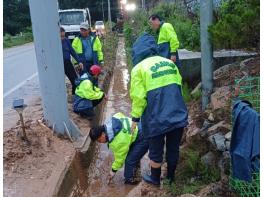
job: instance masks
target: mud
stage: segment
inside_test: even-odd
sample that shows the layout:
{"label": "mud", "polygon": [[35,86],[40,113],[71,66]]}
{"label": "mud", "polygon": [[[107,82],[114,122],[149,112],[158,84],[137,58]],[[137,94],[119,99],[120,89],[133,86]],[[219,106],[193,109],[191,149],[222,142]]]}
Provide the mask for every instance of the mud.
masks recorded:
{"label": "mud", "polygon": [[[72,143],[68,140],[54,135],[52,130],[46,126],[40,121],[43,117],[41,102],[37,88],[34,83],[29,82],[17,92],[7,97],[4,108],[4,142],[3,146],[4,152],[4,191],[3,195],[8,197],[31,196],[47,197],[54,196],[68,196],[75,190],[81,188],[84,192],[87,188],[87,172],[85,167],[90,164],[94,151],[95,146],[92,146],[85,155],[77,152],[73,147]],[[24,111],[24,118],[26,125],[26,131],[30,144],[22,141],[19,136],[21,131],[18,113],[11,109],[11,104],[13,99],[18,97],[19,95],[23,95],[28,106]],[[68,94],[68,107],[71,118],[81,130],[83,134],[87,133],[92,123],[87,120],[75,114],[72,110],[71,88],[66,79]],[[100,79],[99,83],[103,89],[107,90],[111,75],[111,70],[115,60],[107,57],[107,52],[105,52],[107,62],[103,68],[104,73]],[[60,190],[59,186],[61,185],[65,186],[64,190]],[[115,50],[108,52],[110,55],[115,54]],[[100,105],[98,110],[102,109],[104,105]],[[79,192],[74,196],[82,196]],[[30,94],[30,90],[32,90],[33,94]],[[28,88],[32,86],[33,90]],[[62,184],[66,181],[66,185]],[[95,117],[94,122],[97,122]],[[117,38],[115,36],[113,40]]]}
{"label": "mud", "polygon": [[22,196],[32,196],[32,192],[36,196],[51,196],[57,182],[62,172],[66,167],[69,161],[72,160],[74,154],[74,150],[70,142],[53,136],[51,130],[39,124],[39,123],[35,121],[33,122],[27,122],[26,132],[30,145],[20,139],[17,135],[20,131],[20,128],[14,128],[8,131],[4,132],[4,192],[4,196],[13,196],[17,197]]}

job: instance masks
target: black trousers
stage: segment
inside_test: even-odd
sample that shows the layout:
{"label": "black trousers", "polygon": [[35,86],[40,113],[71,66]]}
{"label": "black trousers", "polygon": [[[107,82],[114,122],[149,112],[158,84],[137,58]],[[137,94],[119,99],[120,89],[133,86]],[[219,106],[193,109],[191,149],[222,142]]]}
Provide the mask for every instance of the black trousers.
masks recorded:
{"label": "black trousers", "polygon": [[86,110],[79,112],[79,116],[80,115],[83,117],[93,117],[95,115],[94,111],[93,107],[94,108],[95,107],[102,102],[102,101],[104,97],[104,94],[103,97],[100,99],[96,100],[92,100],[93,108],[87,109],[88,110]]}
{"label": "black trousers", "polygon": [[132,179],[133,177],[134,179],[135,172],[137,167],[140,166],[140,161],[144,155],[145,155],[148,150],[149,146],[148,141],[143,135],[143,131],[139,130],[137,136],[137,137],[133,144],[130,146],[129,151],[125,160],[124,176],[127,181]]}
{"label": "black trousers", "polygon": [[96,107],[100,102],[101,104],[101,102],[103,99],[105,95],[103,95],[101,99],[96,100],[92,100],[93,107]]}
{"label": "black trousers", "polygon": [[83,64],[84,66],[82,71],[80,71],[80,76],[84,74],[85,73],[90,73],[90,69],[93,64],[93,62],[89,61],[83,61]]}
{"label": "black trousers", "polygon": [[179,148],[184,129],[182,128],[178,128],[169,132],[155,137],[149,138],[149,158],[155,162],[158,163],[162,163],[163,159],[163,154],[164,150],[165,140],[166,138],[166,160],[168,165],[171,166],[176,167],[179,156]]}
{"label": "black trousers", "polygon": [[182,66],[180,61],[179,56],[178,50],[177,49],[175,56],[176,54],[176,60],[175,64],[177,65],[178,69],[181,69]]}
{"label": "black trousers", "polygon": [[77,79],[77,75],[73,65],[72,64],[70,60],[64,60],[64,68],[65,74],[68,78],[70,80],[72,87],[72,95],[75,95],[75,88],[76,90],[75,80]]}

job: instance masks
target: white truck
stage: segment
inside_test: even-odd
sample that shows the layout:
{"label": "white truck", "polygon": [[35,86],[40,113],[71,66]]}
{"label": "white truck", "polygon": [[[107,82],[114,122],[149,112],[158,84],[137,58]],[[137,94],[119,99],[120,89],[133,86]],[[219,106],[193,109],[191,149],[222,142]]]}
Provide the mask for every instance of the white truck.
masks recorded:
{"label": "white truck", "polygon": [[57,11],[59,12],[60,25],[65,29],[65,33],[66,37],[72,41],[75,37],[79,35],[80,31],[80,24],[83,22],[88,22],[91,27],[91,20],[90,13],[88,8],[84,8],[86,9],[73,9],[61,10]]}

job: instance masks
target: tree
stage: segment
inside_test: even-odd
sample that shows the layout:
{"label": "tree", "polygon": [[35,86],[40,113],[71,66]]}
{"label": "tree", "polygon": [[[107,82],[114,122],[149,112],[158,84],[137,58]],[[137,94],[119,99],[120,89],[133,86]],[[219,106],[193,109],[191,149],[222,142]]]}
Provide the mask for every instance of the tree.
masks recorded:
{"label": "tree", "polygon": [[213,42],[216,48],[232,48],[251,49],[255,49],[259,50],[260,28],[260,0],[224,0],[219,10],[218,16],[218,20],[210,29],[212,37]]}
{"label": "tree", "polygon": [[27,27],[31,26],[31,22],[29,10],[28,0],[14,0],[10,1],[8,0],[4,0],[3,3],[3,9],[4,11],[3,16],[4,14],[3,21],[3,26],[4,34],[7,33],[13,35],[25,30]]}

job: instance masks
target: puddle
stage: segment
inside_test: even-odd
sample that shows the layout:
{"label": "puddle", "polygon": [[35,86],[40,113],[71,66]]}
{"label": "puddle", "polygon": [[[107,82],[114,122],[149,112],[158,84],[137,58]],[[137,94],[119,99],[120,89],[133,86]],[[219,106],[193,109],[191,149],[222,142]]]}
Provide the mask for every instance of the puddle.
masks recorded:
{"label": "puddle", "polygon": [[[68,172],[65,178],[61,188],[60,196],[64,196],[101,197],[108,197],[125,196],[136,186],[124,185],[123,168],[117,172],[110,185],[109,186],[107,177],[111,169],[111,165],[113,160],[113,156],[106,144],[95,144],[91,152],[81,156],[77,160],[73,162],[69,171],[79,171],[77,172]],[[116,61],[108,92],[108,100],[102,112],[100,122],[103,122],[109,118],[111,118],[114,113],[121,112],[126,115],[130,114],[129,84],[129,78],[130,80],[129,72],[126,61],[126,57],[124,43],[124,38],[120,36],[117,52]],[[142,166],[142,172],[147,168],[146,163],[146,156]],[[90,157],[93,155],[92,161],[88,161],[84,162],[83,159]],[[81,164],[76,164],[76,162],[81,162]]]}

